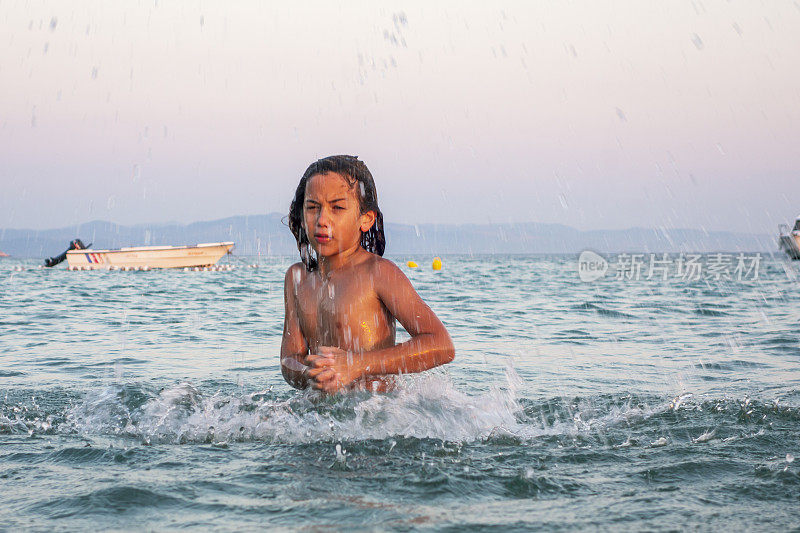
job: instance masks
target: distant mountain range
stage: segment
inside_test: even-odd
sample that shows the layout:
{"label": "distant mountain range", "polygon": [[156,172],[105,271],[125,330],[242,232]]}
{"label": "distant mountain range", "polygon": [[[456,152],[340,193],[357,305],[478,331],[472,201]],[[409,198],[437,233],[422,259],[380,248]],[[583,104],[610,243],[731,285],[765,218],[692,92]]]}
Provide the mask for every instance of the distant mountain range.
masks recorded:
{"label": "distant mountain range", "polygon": [[[622,230],[601,230],[581,231],[565,225],[536,223],[451,225],[441,224],[406,225],[386,224],[387,255],[406,254],[440,255],[457,253],[472,254],[576,253],[586,249],[607,253],[622,252],[771,252],[776,250],[776,237],[769,235],[687,229],[667,229],[633,228]],[[0,229],[0,251],[19,257],[49,257],[63,252],[73,238],[79,238],[96,249],[109,249],[129,246],[194,244],[203,242],[236,241],[235,255],[292,255],[297,253],[295,241],[288,228],[282,221],[283,215],[273,213],[262,215],[238,216],[189,224],[158,224],[125,226],[103,221],[94,221],[76,226],[49,230]]]}

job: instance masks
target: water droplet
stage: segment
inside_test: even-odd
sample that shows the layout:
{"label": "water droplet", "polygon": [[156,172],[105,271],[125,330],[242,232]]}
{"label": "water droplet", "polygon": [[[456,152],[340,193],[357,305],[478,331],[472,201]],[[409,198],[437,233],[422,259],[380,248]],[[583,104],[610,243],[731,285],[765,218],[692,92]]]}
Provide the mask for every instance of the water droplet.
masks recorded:
{"label": "water droplet", "polygon": [[693,34],[691,40],[695,47],[699,50],[703,50],[704,46],[704,44],[702,40],[697,33]]}
{"label": "water droplet", "polygon": [[569,47],[569,51],[573,57],[577,57],[577,53],[575,48],[574,45],[570,44]]}
{"label": "water droplet", "polygon": [[660,437],[660,438],[653,442],[651,442],[651,447],[662,447],[667,445],[669,440],[665,437]]}
{"label": "water droplet", "polygon": [[336,452],[336,458],[337,462],[341,463],[345,463],[346,459],[346,457],[347,451],[342,448],[341,444],[337,443],[335,448]]}

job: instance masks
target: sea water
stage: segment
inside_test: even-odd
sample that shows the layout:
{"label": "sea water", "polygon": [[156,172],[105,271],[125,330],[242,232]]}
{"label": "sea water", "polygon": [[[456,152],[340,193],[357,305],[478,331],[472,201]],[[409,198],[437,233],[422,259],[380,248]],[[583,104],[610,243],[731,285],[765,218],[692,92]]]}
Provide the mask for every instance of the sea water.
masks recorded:
{"label": "sea water", "polygon": [[[576,256],[449,256],[438,273],[426,257],[394,257],[450,331],[457,356],[448,367],[404,378],[398,390],[389,394],[359,393],[329,397],[293,390],[282,380],[278,359],[283,319],[283,275],[294,258],[272,257],[251,268],[252,259],[233,259],[238,268],[228,272],[81,272],[38,268],[36,260],[1,260],[0,271],[0,529],[52,530],[181,528],[226,531],[287,527],[319,530],[514,529],[791,529],[800,525],[800,401],[800,278],[797,265],[778,257],[764,257],[757,277],[634,279],[610,275],[586,284],[579,279]],[[423,266],[413,270],[403,266],[409,258]]]}

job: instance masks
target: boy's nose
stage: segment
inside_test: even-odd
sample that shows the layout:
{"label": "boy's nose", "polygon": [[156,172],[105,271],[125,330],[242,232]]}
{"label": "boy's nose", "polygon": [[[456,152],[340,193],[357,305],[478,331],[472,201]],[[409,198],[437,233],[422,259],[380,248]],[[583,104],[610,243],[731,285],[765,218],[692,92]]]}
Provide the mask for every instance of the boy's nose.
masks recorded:
{"label": "boy's nose", "polygon": [[330,222],[330,214],[328,210],[324,208],[321,208],[317,220],[317,226],[327,227]]}

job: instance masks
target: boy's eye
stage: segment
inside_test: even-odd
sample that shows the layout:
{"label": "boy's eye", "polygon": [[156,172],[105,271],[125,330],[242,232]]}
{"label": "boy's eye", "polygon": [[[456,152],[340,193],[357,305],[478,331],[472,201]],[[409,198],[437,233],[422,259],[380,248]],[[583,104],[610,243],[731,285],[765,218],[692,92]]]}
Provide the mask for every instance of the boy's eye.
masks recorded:
{"label": "boy's eye", "polygon": [[339,205],[333,207],[335,208],[333,209],[338,210],[343,210],[346,208],[342,206],[337,206]]}

